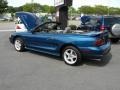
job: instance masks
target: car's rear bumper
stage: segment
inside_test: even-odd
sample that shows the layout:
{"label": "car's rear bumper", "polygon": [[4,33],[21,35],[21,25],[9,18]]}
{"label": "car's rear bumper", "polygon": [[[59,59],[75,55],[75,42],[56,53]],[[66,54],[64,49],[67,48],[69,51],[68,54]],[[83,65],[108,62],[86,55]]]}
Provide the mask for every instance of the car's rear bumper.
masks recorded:
{"label": "car's rear bumper", "polygon": [[102,58],[110,52],[111,48],[110,48],[106,50],[105,51],[104,53],[99,55],[97,54],[86,54],[82,55],[85,57],[83,58],[95,59],[101,59]]}
{"label": "car's rear bumper", "polygon": [[87,47],[87,49],[82,49],[81,51],[84,58],[96,59],[100,59],[109,53],[111,49],[111,43],[109,42],[107,43],[106,44],[99,47]]}

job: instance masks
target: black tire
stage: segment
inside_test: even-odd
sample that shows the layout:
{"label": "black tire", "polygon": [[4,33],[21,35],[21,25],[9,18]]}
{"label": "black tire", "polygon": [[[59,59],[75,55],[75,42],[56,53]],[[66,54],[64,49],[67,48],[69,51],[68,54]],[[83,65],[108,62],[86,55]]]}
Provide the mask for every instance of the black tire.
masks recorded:
{"label": "black tire", "polygon": [[111,42],[114,43],[115,43],[119,42],[119,38],[111,38]]}
{"label": "black tire", "polygon": [[[80,65],[82,60],[80,51],[76,48],[72,46],[68,46],[64,48],[62,52],[62,57],[64,61],[67,65],[76,66],[76,65]],[[67,50],[71,50],[75,51],[73,52],[77,54],[74,54],[78,57],[77,58],[74,62],[75,63],[67,63],[70,61],[66,61],[65,56],[66,58],[65,53]],[[71,56],[71,58],[72,58],[72,57]],[[74,57],[74,59],[75,59],[75,58]]]}
{"label": "black tire", "polygon": [[[14,41],[14,47],[16,51],[21,52],[25,50],[25,46],[24,42],[22,38],[16,38]],[[18,47],[17,49],[16,42],[20,42],[18,43],[21,45],[18,50]]]}

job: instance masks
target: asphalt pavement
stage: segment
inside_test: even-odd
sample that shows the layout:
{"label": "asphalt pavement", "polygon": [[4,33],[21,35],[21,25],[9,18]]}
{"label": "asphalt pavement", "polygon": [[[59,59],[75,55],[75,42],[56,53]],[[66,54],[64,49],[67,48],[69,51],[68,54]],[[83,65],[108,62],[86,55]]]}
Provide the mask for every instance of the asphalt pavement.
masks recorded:
{"label": "asphalt pavement", "polygon": [[0,31],[1,31],[5,30],[3,31],[10,30],[8,31],[15,30],[15,22],[0,22]]}
{"label": "asphalt pavement", "polygon": [[4,24],[4,25],[0,23],[0,30],[2,29],[7,30],[9,31],[5,32],[0,32],[0,90],[120,90],[120,42],[117,44],[112,44],[112,48],[111,53],[104,57],[103,61],[84,60],[84,62],[79,66],[69,66],[64,63],[61,59],[61,58],[53,56],[35,52],[31,51],[19,52],[15,51],[14,47],[10,44],[9,39],[8,39],[11,33],[14,33],[10,31],[9,30],[10,29],[15,29],[11,26],[14,24]]}

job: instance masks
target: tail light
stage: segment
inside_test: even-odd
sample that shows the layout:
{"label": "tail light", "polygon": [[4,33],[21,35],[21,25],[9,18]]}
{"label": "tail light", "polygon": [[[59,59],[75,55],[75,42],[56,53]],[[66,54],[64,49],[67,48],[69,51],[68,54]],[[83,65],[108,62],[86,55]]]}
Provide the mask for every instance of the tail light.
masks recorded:
{"label": "tail light", "polygon": [[21,27],[17,25],[16,28],[17,29],[21,29]]}
{"label": "tail light", "polygon": [[103,24],[100,28],[100,31],[104,31],[105,30],[105,26]]}
{"label": "tail light", "polygon": [[105,29],[105,23],[104,16],[102,16],[101,21],[102,19],[101,23],[102,22],[100,29],[100,31],[104,31]]}
{"label": "tail light", "polygon": [[102,39],[97,39],[95,43],[96,46],[100,46],[104,44],[106,42]]}

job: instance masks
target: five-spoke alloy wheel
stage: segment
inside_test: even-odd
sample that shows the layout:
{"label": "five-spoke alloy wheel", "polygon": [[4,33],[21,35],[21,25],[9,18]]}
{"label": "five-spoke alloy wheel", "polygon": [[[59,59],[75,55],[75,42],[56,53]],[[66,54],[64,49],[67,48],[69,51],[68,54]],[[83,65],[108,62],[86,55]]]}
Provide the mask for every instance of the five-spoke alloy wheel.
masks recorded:
{"label": "five-spoke alloy wheel", "polygon": [[14,46],[17,52],[18,51],[20,52],[23,51],[25,46],[24,47],[24,43],[22,39],[20,38],[16,38],[14,42]]}
{"label": "five-spoke alloy wheel", "polygon": [[62,56],[66,64],[71,65],[76,65],[80,63],[81,61],[81,55],[79,50],[72,46],[69,46],[65,48],[64,49],[62,53]]}

